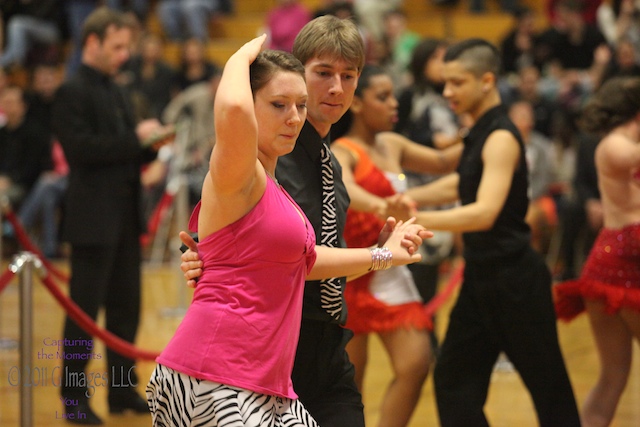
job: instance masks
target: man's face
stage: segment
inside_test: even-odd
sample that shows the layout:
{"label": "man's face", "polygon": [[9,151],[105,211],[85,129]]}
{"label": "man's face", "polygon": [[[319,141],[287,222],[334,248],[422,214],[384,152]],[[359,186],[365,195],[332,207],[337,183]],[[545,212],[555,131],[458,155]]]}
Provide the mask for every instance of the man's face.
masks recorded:
{"label": "man's face", "polygon": [[3,90],[0,96],[0,110],[6,115],[7,123],[11,126],[16,126],[22,122],[26,112],[26,105],[23,99],[23,95],[21,90],[13,88],[8,88]]}
{"label": "man's face", "polygon": [[130,55],[131,39],[132,34],[130,28],[117,28],[111,25],[107,30],[103,41],[101,42],[96,38],[93,42],[98,43],[97,48],[96,57],[97,65],[102,72],[111,76],[115,75],[123,64],[128,60]]}
{"label": "man's face", "polygon": [[485,84],[482,78],[479,78],[465,68],[462,62],[456,60],[445,62],[443,69],[443,76],[445,84],[443,95],[448,101],[451,109],[457,114],[469,113],[473,114],[476,109],[487,92]]}
{"label": "man's face", "polygon": [[358,80],[359,72],[356,66],[340,58],[314,57],[305,64],[306,83],[309,97],[307,102],[308,120],[322,137],[329,132],[331,125],[337,122],[345,113],[351,105]]}

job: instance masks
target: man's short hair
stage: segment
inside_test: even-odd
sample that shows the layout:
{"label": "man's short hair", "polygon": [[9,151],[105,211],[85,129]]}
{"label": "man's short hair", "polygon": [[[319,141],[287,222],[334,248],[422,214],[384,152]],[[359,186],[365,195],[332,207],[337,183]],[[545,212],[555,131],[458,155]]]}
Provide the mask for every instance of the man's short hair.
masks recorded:
{"label": "man's short hair", "polygon": [[82,46],[86,43],[87,39],[91,34],[95,34],[100,41],[104,41],[108,27],[115,26],[116,29],[125,28],[131,28],[131,23],[129,19],[127,19],[126,15],[116,10],[103,6],[98,8],[91,13],[85,20],[82,27]]}
{"label": "man's short hair", "polygon": [[348,19],[341,19],[332,15],[325,15],[314,19],[305,25],[296,37],[293,48],[293,54],[305,65],[310,60],[317,57],[341,58],[357,68],[358,72],[362,71],[365,61],[365,52],[363,39],[355,23]]}
{"label": "man's short hair", "polygon": [[460,61],[466,69],[477,77],[481,77],[485,73],[489,72],[494,74],[496,78],[499,76],[501,68],[500,54],[498,50],[494,45],[483,39],[477,38],[470,38],[462,41],[449,47],[446,52],[444,58],[444,62]]}

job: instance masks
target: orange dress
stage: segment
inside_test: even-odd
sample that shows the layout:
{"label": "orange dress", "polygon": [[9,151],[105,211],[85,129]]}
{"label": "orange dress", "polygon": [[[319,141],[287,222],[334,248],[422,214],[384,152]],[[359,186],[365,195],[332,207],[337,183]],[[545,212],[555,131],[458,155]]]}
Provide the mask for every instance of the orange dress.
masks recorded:
{"label": "orange dress", "polygon": [[[388,332],[399,328],[432,329],[431,319],[426,313],[412,278],[405,265],[401,267],[393,267],[386,271],[372,272],[348,282],[344,292],[348,313],[346,327],[357,334],[377,332]],[[357,160],[354,172],[356,183],[369,192],[381,197],[393,196],[396,192],[392,183],[387,177],[372,161],[366,152],[354,142],[344,137],[334,141],[335,145],[345,148],[351,152]],[[372,213],[348,209],[344,236],[348,247],[369,247],[377,244],[379,234],[385,222]],[[381,298],[382,292],[372,292],[371,286],[376,273],[384,280],[391,280],[395,282],[390,289],[397,285],[405,288],[396,294],[399,298]],[[380,285],[379,280],[376,286]]]}

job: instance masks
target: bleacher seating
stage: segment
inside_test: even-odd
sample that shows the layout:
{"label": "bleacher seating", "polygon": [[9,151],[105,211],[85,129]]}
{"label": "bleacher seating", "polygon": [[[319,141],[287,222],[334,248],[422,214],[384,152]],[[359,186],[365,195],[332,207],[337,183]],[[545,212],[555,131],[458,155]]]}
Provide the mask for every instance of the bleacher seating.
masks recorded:
{"label": "bleacher seating", "polygon": [[[487,12],[480,14],[472,14],[468,12],[468,1],[460,0],[456,6],[439,6],[430,0],[404,0],[403,7],[408,17],[408,28],[423,36],[437,37],[455,40],[471,37],[483,37],[497,44],[510,28],[514,19],[508,14],[498,10],[497,1],[487,0]],[[211,40],[208,46],[209,58],[219,64],[223,64],[233,52],[249,39],[257,35],[264,23],[265,16],[274,3],[270,0],[235,0],[235,10],[233,15],[221,18],[210,30]],[[543,9],[543,2],[531,0],[522,3],[539,12],[539,27],[542,28],[547,25]],[[179,60],[180,46],[171,43],[167,46],[166,59],[172,64],[177,64]],[[321,0],[300,0],[312,10],[320,6]],[[152,16],[149,28],[161,31],[159,24]]]}

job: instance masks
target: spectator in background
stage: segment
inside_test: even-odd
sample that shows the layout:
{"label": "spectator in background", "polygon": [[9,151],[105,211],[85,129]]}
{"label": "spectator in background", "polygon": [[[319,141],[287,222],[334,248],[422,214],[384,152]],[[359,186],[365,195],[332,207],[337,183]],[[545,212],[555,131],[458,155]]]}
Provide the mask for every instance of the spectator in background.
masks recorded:
{"label": "spectator in background", "polygon": [[640,75],[640,65],[638,59],[638,54],[630,38],[624,36],[619,38],[613,49],[613,53],[602,75],[600,85],[609,79],[614,77],[629,76],[636,76]]}
{"label": "spectator in background", "polygon": [[536,41],[537,33],[535,25],[535,14],[531,9],[524,7],[520,7],[513,11],[514,23],[514,27],[501,42],[500,47],[502,58],[503,73],[516,73],[523,67],[534,65],[535,61],[534,49]]}
{"label": "spectator in background", "polygon": [[66,64],[66,75],[70,76],[74,74],[81,62],[82,46],[81,34],[82,25],[86,18],[99,4],[101,0],[62,0],[66,23],[66,29],[71,38],[72,44],[72,49]]}
{"label": "spectator in background", "polygon": [[[6,73],[4,69],[0,67],[0,93],[3,91],[8,84],[8,78]],[[6,123],[6,117],[1,107],[0,108],[0,127],[3,127]]]}
{"label": "spectator in background", "polygon": [[597,8],[597,25],[611,47],[616,47],[620,40],[624,38],[632,45],[635,51],[636,60],[640,62],[640,2],[633,0],[612,0],[608,2],[604,2]]}
{"label": "spectator in background", "polygon": [[191,85],[200,82],[207,81],[218,72],[220,68],[206,58],[206,45],[197,38],[191,38],[184,43],[182,53],[182,60],[179,68],[176,74],[172,90],[172,96],[174,96]]}
{"label": "spectator in background", "polygon": [[32,73],[31,86],[26,95],[28,106],[28,116],[47,134],[51,141],[51,166],[40,175],[36,183],[25,199],[18,212],[18,216],[26,230],[34,236],[38,235],[39,246],[46,258],[55,258],[60,257],[58,235],[61,202],[67,185],[68,166],[61,145],[54,139],[51,128],[51,114],[55,93],[62,81],[62,75],[57,65],[42,64],[36,66]]}
{"label": "spectator in background", "polygon": [[[76,74],[66,81],[56,93],[52,114],[53,131],[61,143],[70,168],[69,182],[64,201],[63,239],[71,244],[71,277],[69,285],[70,298],[94,321],[100,309],[104,309],[107,330],[126,341],[134,342],[138,327],[141,295],[140,280],[140,236],[144,230],[140,200],[140,166],[156,157],[155,149],[142,143],[168,131],[155,118],[136,123],[129,101],[113,79],[121,66],[128,60],[132,34],[129,20],[122,13],[102,7],[89,14],[83,26],[83,48],[82,63]],[[60,392],[63,398],[77,401],[76,405],[64,406],[65,414],[83,412],[87,418],[71,421],[97,425],[102,422],[89,405],[87,384],[68,379],[83,375],[90,358],[91,347],[76,345],[92,338],[68,316],[64,330],[64,353],[74,357],[64,359],[64,371],[70,375],[61,383]],[[148,413],[146,401],[134,390],[138,382],[133,359],[107,348],[106,357],[110,375],[108,393],[109,412],[114,414],[132,411],[139,413]],[[128,381],[121,376],[128,372]]]}
{"label": "spectator in background", "polygon": [[551,62],[556,62],[565,70],[587,70],[592,66],[596,49],[607,42],[596,26],[587,22],[582,14],[585,6],[580,0],[561,0],[555,5],[556,17],[551,27],[541,33],[536,46],[536,59],[539,65],[543,68]]}
{"label": "spectator in background", "polygon": [[[334,11],[336,7],[341,5],[345,3],[351,7],[351,10],[353,10],[353,0],[322,0],[320,5],[312,11],[312,18],[314,19],[320,16],[331,14],[335,14]],[[341,15],[340,18],[344,18]]]}
{"label": "spectator in background", "polygon": [[401,7],[403,0],[354,0],[353,2],[355,11],[359,21],[363,25],[376,41],[381,41],[384,33],[383,26],[384,13]]}
{"label": "spectator in background", "polygon": [[[447,45],[443,39],[426,38],[419,42],[413,51],[409,69],[413,83],[403,90],[398,101],[398,120],[395,126],[395,131],[402,134],[411,140],[424,146],[443,149],[461,142],[458,121],[442,95],[444,81],[442,76],[443,60]],[[424,241],[420,249],[423,256],[421,261],[410,266],[414,281],[424,302],[430,301],[436,293],[440,278],[440,265],[452,253],[455,239],[454,232],[439,230],[434,232],[434,237]],[[430,182],[442,176],[434,173],[427,174],[406,171],[407,182],[410,189]],[[435,353],[437,346],[436,334],[431,332],[431,343]],[[422,209],[447,209],[450,205],[435,207],[425,207]]]}
{"label": "spectator in background", "polygon": [[409,69],[411,76],[412,84],[403,90],[399,97],[398,120],[395,126],[395,131],[404,135],[413,141],[429,147],[442,149],[461,141],[458,135],[458,124],[455,116],[448,106],[446,101],[442,95],[443,83],[442,71],[444,54],[448,45],[442,39],[426,38],[418,43],[412,53]]}
{"label": "spectator in background", "polygon": [[171,87],[175,80],[175,70],[163,60],[163,43],[161,38],[155,34],[147,33],[142,38],[140,44],[140,52],[127,62],[120,73],[119,80],[134,96],[140,96],[146,110],[142,118],[160,118],[163,110],[171,100]]}
{"label": "spectator in background", "polygon": [[532,247],[542,254],[546,254],[552,235],[556,230],[558,223],[558,217],[555,202],[552,196],[553,186],[556,182],[556,168],[552,141],[534,130],[534,113],[533,106],[527,101],[517,101],[509,106],[509,116],[521,135],[525,146],[525,154],[529,176],[529,207],[525,220],[531,228]]}
{"label": "spectator in background", "polygon": [[[518,0],[499,0],[499,6],[501,10],[505,12],[512,13],[518,8],[519,2]],[[473,13],[481,13],[486,11],[485,0],[470,0],[470,11]]]}
{"label": "spectator in background", "polygon": [[534,66],[528,66],[519,69],[515,85],[510,91],[509,96],[505,97],[505,102],[507,104],[521,100],[526,100],[531,104],[534,110],[534,118],[535,122],[534,129],[550,139],[552,137],[553,129],[554,117],[558,109],[558,107],[554,101],[557,94],[557,82],[549,82],[549,80],[542,79],[540,71]]}
{"label": "spectator in background", "polygon": [[0,129],[0,194],[6,195],[13,207],[17,209],[36,182],[43,171],[50,169],[51,160],[50,153],[50,137],[34,120],[27,116],[27,105],[24,98],[24,91],[19,86],[7,86],[0,94],[0,109],[6,117],[6,123]]}
{"label": "spectator in background", "polygon": [[572,184],[573,188],[571,198],[567,200],[561,214],[562,233],[561,240],[561,251],[560,255],[561,265],[560,280],[574,279],[578,276],[584,259],[590,250],[597,235],[603,224],[603,214],[597,174],[595,166],[595,152],[598,142],[598,137],[579,132],[574,122],[576,145],[576,168]]}
{"label": "spectator in background", "polygon": [[387,61],[382,61],[381,64],[392,77],[396,91],[408,86],[410,82],[408,67],[411,60],[413,50],[420,40],[420,36],[407,28],[407,17],[404,11],[400,9],[393,9],[383,14],[383,30],[382,43],[386,44],[386,49],[388,56]]}
{"label": "spectator in background", "polygon": [[[592,25],[596,25],[596,18],[597,10],[601,3],[603,3],[603,0],[577,0],[582,4],[581,11],[581,15],[585,23]],[[546,11],[549,22],[555,23],[558,16],[558,10],[556,6],[564,0],[546,0]]]}
{"label": "spectator in background", "polygon": [[167,38],[171,41],[178,42],[182,42],[191,38],[195,38],[204,44],[209,40],[209,24],[219,13],[227,13],[229,8],[229,3],[218,0],[159,0],[157,4],[157,12],[163,29]]}
{"label": "spectator in background", "polygon": [[67,187],[69,167],[59,142],[54,141],[52,145],[51,157],[52,163],[51,169],[43,172],[32,189],[28,194],[18,212],[18,216],[23,226],[32,236],[36,234],[36,229],[39,228],[39,246],[44,256],[51,259],[58,258],[61,254],[59,248],[59,225],[62,214],[60,210],[62,200]]}
{"label": "spectator in background", "polygon": [[105,5],[113,9],[123,11],[129,11],[133,12],[140,21],[143,22],[146,20],[148,14],[149,8],[149,0],[106,0]]}
{"label": "spectator in background", "polygon": [[51,122],[51,111],[54,99],[55,93],[62,81],[62,72],[58,65],[54,64],[39,64],[34,67],[31,74],[31,83],[30,87],[25,94],[25,98],[28,105],[27,115],[35,121],[45,133],[52,137]]}
{"label": "spectator in background", "polygon": [[378,61],[379,56],[377,52],[379,43],[374,38],[371,32],[361,24],[359,17],[356,15],[353,0],[349,0],[345,1],[341,0],[336,1],[332,1],[327,8],[316,11],[316,15],[321,14],[333,15],[341,19],[348,19],[354,22],[357,26],[359,32],[363,40],[365,48],[365,61],[369,63]]}
{"label": "spectator in background", "polygon": [[269,11],[266,20],[266,31],[268,35],[268,48],[273,49],[291,52],[295,38],[299,32],[311,18],[311,14],[305,5],[298,0],[276,0],[276,6]]}
{"label": "spectator in background", "polygon": [[207,81],[194,84],[177,95],[169,104],[163,112],[162,117],[163,123],[176,125],[181,135],[186,135],[186,137],[177,139],[173,148],[180,151],[173,153],[172,161],[167,167],[175,169],[175,173],[186,173],[188,182],[190,199],[192,206],[201,198],[202,183],[209,168],[208,158],[215,143],[215,137],[213,105],[220,80],[222,70],[218,69],[212,77]]}
{"label": "spectator in background", "polygon": [[[0,17],[4,22],[4,27],[6,31],[6,42],[0,56],[0,69],[15,65],[25,65],[30,49],[39,44],[55,48],[61,39],[60,25],[61,23],[60,0],[40,0],[36,1],[2,2],[0,9]],[[15,4],[15,8],[10,7]]]}

